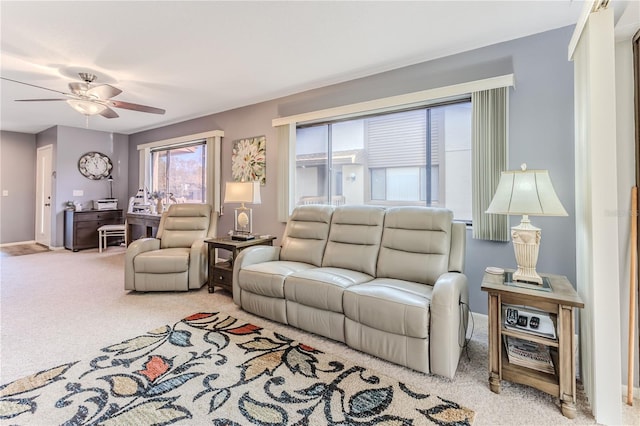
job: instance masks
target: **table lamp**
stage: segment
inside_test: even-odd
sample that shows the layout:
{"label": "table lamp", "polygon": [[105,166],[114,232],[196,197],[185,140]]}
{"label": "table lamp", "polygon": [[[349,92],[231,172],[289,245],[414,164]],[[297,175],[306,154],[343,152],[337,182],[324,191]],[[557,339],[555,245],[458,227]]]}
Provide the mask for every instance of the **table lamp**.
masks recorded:
{"label": "table lamp", "polygon": [[257,204],[261,204],[260,193],[260,184],[258,180],[254,182],[227,182],[225,186],[225,194],[224,203],[241,203],[241,207],[234,208],[234,232],[231,239],[238,240],[249,240],[255,238],[252,234],[252,209],[245,207],[245,203]]}
{"label": "table lamp", "polygon": [[527,170],[526,164],[522,164],[520,171],[503,171],[495,193],[486,213],[492,214],[522,215],[522,219],[519,225],[511,228],[512,238],[517,265],[517,269],[513,276],[514,281],[533,283],[542,285],[543,281],[536,271],[541,235],[541,229],[532,225],[528,216],[564,216],[568,215],[557,196],[547,170]]}
{"label": "table lamp", "polygon": [[107,179],[107,180],[109,183],[109,188],[110,192],[109,199],[113,199],[113,194],[112,187],[114,179],[113,179],[112,175],[109,175]]}

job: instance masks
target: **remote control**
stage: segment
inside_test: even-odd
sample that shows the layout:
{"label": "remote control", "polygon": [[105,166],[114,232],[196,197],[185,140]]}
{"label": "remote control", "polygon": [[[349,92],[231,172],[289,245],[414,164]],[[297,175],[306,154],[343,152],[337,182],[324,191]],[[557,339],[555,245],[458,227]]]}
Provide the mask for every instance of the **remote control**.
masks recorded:
{"label": "remote control", "polygon": [[517,322],[518,326],[525,327],[527,326],[528,321],[528,317],[521,315],[520,317],[519,315]]}
{"label": "remote control", "polygon": [[529,324],[532,329],[536,329],[539,327],[540,321],[539,317],[533,316],[532,316],[529,322]]}

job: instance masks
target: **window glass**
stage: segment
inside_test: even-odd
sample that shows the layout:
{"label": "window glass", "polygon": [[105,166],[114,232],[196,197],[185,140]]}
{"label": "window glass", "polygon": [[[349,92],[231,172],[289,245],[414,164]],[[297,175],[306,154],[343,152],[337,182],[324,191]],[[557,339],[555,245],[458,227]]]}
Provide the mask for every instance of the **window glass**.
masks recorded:
{"label": "window glass", "polygon": [[199,203],[205,202],[206,194],[206,144],[204,140],[191,144],[152,150],[151,155],[151,195],[161,198],[167,203],[175,202],[182,203],[186,202]]}
{"label": "window glass", "polygon": [[332,122],[306,127],[298,127],[296,138],[296,204],[331,204],[424,205],[450,208],[458,220],[471,221],[471,102],[467,100],[457,103],[399,112],[388,113],[350,120]]}

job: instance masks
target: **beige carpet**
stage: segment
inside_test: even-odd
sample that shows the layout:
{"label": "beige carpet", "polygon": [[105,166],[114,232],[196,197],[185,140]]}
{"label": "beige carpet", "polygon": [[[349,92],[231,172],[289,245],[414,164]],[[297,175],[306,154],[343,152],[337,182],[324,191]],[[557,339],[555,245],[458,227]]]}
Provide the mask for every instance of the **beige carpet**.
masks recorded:
{"label": "beige carpet", "polygon": [[[529,387],[503,382],[501,395],[492,393],[488,388],[486,315],[475,315],[475,329],[468,351],[470,360],[464,354],[454,380],[422,374],[352,350],[341,344],[254,316],[240,310],[233,304],[230,294],[219,290],[210,295],[205,288],[187,293],[131,293],[123,290],[123,270],[124,248],[110,247],[100,255],[95,249],[73,253],[67,250],[13,257],[0,258],[0,307],[1,329],[0,354],[0,382],[5,383],[74,360],[80,360],[108,345],[138,335],[141,330],[151,330],[161,324],[170,324],[195,312],[224,312],[234,317],[283,334],[291,338],[371,369],[402,382],[425,389],[444,398],[448,398],[475,411],[474,425],[561,425],[589,425],[595,423],[581,390],[579,394],[577,419],[570,420],[561,415],[557,399]],[[623,406],[624,424],[638,425],[640,400],[636,398],[635,407]]]}
{"label": "beige carpet", "polygon": [[329,425],[374,424],[397,425],[422,424],[436,426],[470,426],[475,415],[472,411],[420,388],[410,386],[371,370],[273,332],[222,313],[196,313],[173,324],[163,326],[106,347],[91,359],[64,364],[12,382],[0,389],[0,418],[19,424],[35,424],[166,425],[180,423],[225,425]]}

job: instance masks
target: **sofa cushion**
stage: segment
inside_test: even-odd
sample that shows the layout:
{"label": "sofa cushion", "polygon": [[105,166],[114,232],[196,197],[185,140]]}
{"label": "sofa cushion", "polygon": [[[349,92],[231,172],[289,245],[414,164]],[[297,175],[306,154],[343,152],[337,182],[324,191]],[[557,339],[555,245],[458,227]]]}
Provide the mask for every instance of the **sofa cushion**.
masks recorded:
{"label": "sofa cushion", "polygon": [[330,230],[324,256],[322,262],[322,267],[333,267],[344,268],[365,273],[372,276],[376,275],[376,265],[382,234],[385,212],[384,208],[372,206],[344,206],[336,208],[332,216]]}
{"label": "sofa cushion", "polygon": [[345,341],[345,333],[344,326],[345,318],[342,313],[332,312],[324,309],[320,309],[300,304],[286,300],[286,315],[288,324],[306,331],[319,335],[343,342]]}
{"label": "sofa cushion", "polygon": [[315,266],[321,266],[323,256],[327,240],[333,209],[331,206],[318,205],[309,205],[307,206],[300,206],[296,208],[286,226],[280,253],[280,260],[300,262],[311,264]]}
{"label": "sofa cushion", "polygon": [[451,237],[451,230],[453,215],[450,210],[421,207],[397,207],[387,209],[378,261],[376,276],[382,278],[395,278],[420,283],[433,285],[441,274],[448,272]]}
{"label": "sofa cushion", "polygon": [[190,248],[168,248],[170,249],[156,250],[140,253],[133,260],[136,273],[146,273],[161,274],[185,272],[188,271],[189,265]]}
{"label": "sofa cushion", "polygon": [[427,374],[431,372],[431,363],[430,350],[431,342],[430,338],[415,338],[402,335],[385,332],[345,318],[345,343],[350,347]]}
{"label": "sofa cushion", "polygon": [[286,278],[285,287],[285,298],[289,301],[295,302],[303,305],[339,313],[343,313],[343,293],[344,289],[352,285],[370,281],[373,277],[363,273],[346,269],[336,268],[323,268],[309,269],[294,273]]}
{"label": "sofa cushion", "polygon": [[307,269],[314,268],[314,266],[306,263],[286,261],[272,261],[248,265],[242,268],[239,272],[239,281],[238,285],[242,289],[258,295],[283,299],[284,297],[284,282],[286,277],[296,272],[303,271]]}
{"label": "sofa cushion", "polygon": [[427,285],[389,278],[378,278],[364,284],[351,286],[344,291],[343,303],[345,317],[374,329],[396,334],[416,338],[429,338],[430,306],[432,287]]}

